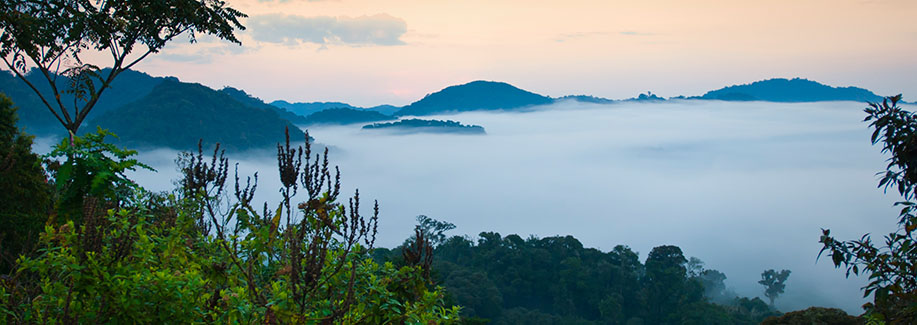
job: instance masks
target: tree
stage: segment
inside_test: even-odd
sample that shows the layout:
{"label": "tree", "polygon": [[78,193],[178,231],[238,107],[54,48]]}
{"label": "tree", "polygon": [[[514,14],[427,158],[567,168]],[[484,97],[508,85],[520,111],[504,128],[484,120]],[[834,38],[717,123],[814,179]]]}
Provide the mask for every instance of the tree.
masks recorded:
{"label": "tree", "polygon": [[757,282],[765,287],[765,295],[770,301],[770,305],[774,307],[774,301],[778,296],[784,292],[785,286],[785,282],[788,278],[791,272],[790,270],[782,270],[778,272],[772,269],[764,271],[761,275],[763,279]]}
{"label": "tree", "polygon": [[42,169],[40,157],[31,151],[33,137],[26,134],[16,127],[17,116],[15,108],[7,97],[0,93],[0,203],[0,264],[0,273],[5,274],[14,269],[15,262],[19,255],[29,251],[37,241],[51,207],[51,193],[45,173]]}
{"label": "tree", "polygon": [[[679,247],[670,245],[654,247],[649,254],[645,263],[644,289],[646,290],[647,320],[651,323],[678,323],[678,307],[687,305],[691,302],[703,299],[703,290],[698,282],[688,281],[686,265],[688,261]],[[696,288],[691,284],[697,284]]]}
{"label": "tree", "polygon": [[[67,131],[72,138],[99,98],[118,74],[132,67],[149,55],[162,49],[167,43],[187,31],[193,43],[197,33],[212,35],[241,45],[233,33],[236,28],[244,29],[237,19],[246,16],[220,0],[161,0],[155,1],[133,0],[0,0],[3,9],[0,13],[0,56],[7,67],[36,93],[44,104]],[[110,54],[111,68],[104,70],[95,65],[83,62],[81,55],[85,50]],[[25,77],[34,69],[44,77],[45,85],[34,84]],[[52,97],[43,92],[44,86],[49,86]],[[65,103],[64,95],[72,97],[73,103]],[[63,74],[69,81],[57,80]]]}
{"label": "tree", "polygon": [[434,219],[424,215],[418,215],[416,219],[418,223],[417,227],[431,243],[434,248],[446,240],[444,232],[455,229],[455,225],[451,223]]}
{"label": "tree", "polygon": [[873,293],[873,302],[864,305],[867,316],[875,320],[896,323],[917,323],[917,232],[917,204],[913,201],[917,195],[917,115],[899,108],[896,104],[903,98],[899,95],[885,98],[881,103],[870,103],[864,111],[868,114],[865,119],[874,130],[871,139],[873,144],[883,143],[882,153],[891,154],[885,172],[880,172],[879,187],[896,189],[904,201],[894,203],[902,208],[899,214],[897,231],[884,236],[884,244],[874,244],[867,233],[858,240],[848,241],[839,241],[830,236],[830,230],[824,228],[820,241],[824,245],[819,255],[827,251],[836,268],[846,267],[846,275],[868,274],[869,282],[864,288],[864,298]]}

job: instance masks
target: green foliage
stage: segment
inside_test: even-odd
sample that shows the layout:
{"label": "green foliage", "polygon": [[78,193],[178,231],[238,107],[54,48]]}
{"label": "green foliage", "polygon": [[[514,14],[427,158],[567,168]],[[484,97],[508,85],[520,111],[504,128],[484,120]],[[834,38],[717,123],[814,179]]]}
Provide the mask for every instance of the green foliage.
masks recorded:
{"label": "green foliage", "polygon": [[17,118],[16,109],[6,95],[0,94],[0,204],[0,255],[0,274],[7,274],[12,270],[19,255],[30,251],[38,239],[51,207],[51,188],[47,183],[46,175],[41,166],[41,158],[31,151],[32,137],[19,130],[16,126]]}
{"label": "green foliage", "polygon": [[678,323],[678,307],[687,305],[703,300],[703,289],[698,281],[688,281],[686,264],[688,260],[684,256],[680,247],[667,245],[654,248],[647,257],[645,268],[644,286],[646,294],[646,302],[648,309],[647,320],[651,323]]}
{"label": "green foliage", "polygon": [[869,276],[869,282],[864,288],[864,298],[873,295],[873,302],[863,305],[869,318],[878,322],[903,323],[917,323],[917,229],[917,205],[913,202],[917,190],[917,115],[896,106],[902,97],[898,95],[884,99],[881,103],[871,103],[865,110],[867,116],[864,121],[871,122],[870,126],[875,129],[870,140],[875,144],[882,143],[882,152],[891,156],[879,182],[879,187],[896,189],[904,201],[894,204],[902,207],[899,214],[898,229],[884,237],[884,243],[874,243],[868,233],[858,240],[840,241],[833,238],[828,229],[824,229],[820,241],[824,245],[819,255],[827,251],[835,266],[846,268],[846,275],[863,273]]}
{"label": "green foliage", "polygon": [[105,143],[105,138],[113,134],[98,127],[97,132],[62,140],[45,158],[47,159],[64,158],[63,162],[53,162],[50,167],[58,196],[57,213],[67,220],[80,220],[87,203],[87,199],[91,198],[94,204],[100,204],[105,208],[119,207],[125,198],[129,198],[132,191],[138,189],[138,185],[127,177],[124,173],[139,168],[153,170],[152,168],[131,157],[138,153],[133,150],[123,149],[109,143]]}
{"label": "green foliage", "polygon": [[761,275],[762,279],[758,283],[765,287],[765,296],[770,300],[770,304],[773,306],[776,298],[784,292],[785,286],[785,282],[788,278],[791,272],[790,270],[782,270],[778,272],[772,269],[763,271]]}
{"label": "green foliage", "polygon": [[[754,324],[776,313],[761,299],[730,299],[722,304],[711,304],[704,296],[705,289],[700,278],[687,275],[686,260],[677,246],[662,246],[655,249],[644,265],[635,252],[625,246],[618,246],[607,252],[585,247],[572,236],[522,239],[519,235],[502,236],[498,233],[482,232],[475,241],[454,235],[436,246],[433,255],[432,279],[446,289],[448,303],[462,306],[463,322],[472,323],[488,322],[495,324],[615,324],[637,323],[658,324],[668,323],[719,324]],[[376,249],[374,260],[402,262],[398,249],[388,250]],[[698,274],[717,272],[697,267]]]}

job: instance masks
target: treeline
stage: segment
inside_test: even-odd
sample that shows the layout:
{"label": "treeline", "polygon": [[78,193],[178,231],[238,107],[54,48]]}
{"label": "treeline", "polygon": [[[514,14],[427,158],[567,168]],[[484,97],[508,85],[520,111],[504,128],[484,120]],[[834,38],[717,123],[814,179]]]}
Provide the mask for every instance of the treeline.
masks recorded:
{"label": "treeline", "polygon": [[[476,240],[458,236],[447,238],[441,233],[451,225],[421,216],[419,229],[432,244],[431,277],[447,291],[447,303],[462,306],[463,323],[524,324],[757,324],[768,317],[781,314],[759,298],[738,297],[726,290],[724,273],[704,268],[702,262],[695,258],[687,259],[678,246],[660,246],[653,249],[642,264],[637,253],[626,246],[617,246],[609,252],[584,247],[576,238],[569,236],[524,239],[517,235],[502,236],[493,232],[482,232]],[[402,247],[393,249],[377,248],[373,254],[377,262],[403,263],[405,256],[401,251],[414,245],[414,239],[409,239]]]}

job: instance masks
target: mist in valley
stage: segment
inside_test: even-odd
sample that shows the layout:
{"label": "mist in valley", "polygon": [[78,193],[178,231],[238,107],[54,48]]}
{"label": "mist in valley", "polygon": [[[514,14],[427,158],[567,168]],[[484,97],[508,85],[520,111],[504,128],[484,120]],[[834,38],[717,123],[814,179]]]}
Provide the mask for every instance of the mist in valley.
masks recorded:
{"label": "mist in valley", "polygon": [[[859,315],[864,279],[845,279],[843,270],[834,269],[828,256],[816,262],[821,228],[830,228],[838,239],[854,239],[868,232],[877,237],[896,229],[895,195],[876,188],[878,171],[885,169],[885,157],[869,141],[870,129],[862,120],[864,103],[834,102],[788,104],[764,102],[674,101],[659,103],[586,104],[570,101],[536,108],[527,112],[476,112],[426,118],[454,120],[486,127],[487,135],[409,134],[361,130],[359,125],[308,128],[318,145],[330,147],[331,164],[340,166],[345,195],[359,187],[364,213],[370,213],[372,200],[378,200],[381,208],[378,246],[395,247],[412,234],[415,216],[422,214],[457,225],[449,234],[475,237],[482,231],[535,236],[572,235],[586,246],[607,251],[622,243],[639,252],[642,261],[653,247],[667,244],[681,247],[686,256],[694,256],[727,275],[726,284],[742,296],[763,296],[763,287],[757,283],[763,269],[792,269],[784,294],[775,301],[779,310],[790,311],[814,305],[840,308]],[[279,182],[274,154],[268,147],[263,151],[227,154],[231,164],[238,162],[240,177],[259,172],[258,199],[277,207]],[[174,149],[143,150],[138,158],[158,171],[132,173],[131,177],[150,190],[170,190],[177,175]],[[35,150],[45,153],[52,140],[38,139]]]}

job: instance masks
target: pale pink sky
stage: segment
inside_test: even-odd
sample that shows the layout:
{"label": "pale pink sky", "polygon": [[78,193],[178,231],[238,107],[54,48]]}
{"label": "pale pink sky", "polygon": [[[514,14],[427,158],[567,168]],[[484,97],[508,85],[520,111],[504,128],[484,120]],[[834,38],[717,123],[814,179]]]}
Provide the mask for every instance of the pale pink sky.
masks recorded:
{"label": "pale pink sky", "polygon": [[194,44],[178,41],[141,63],[139,70],[155,75],[175,75],[184,81],[199,82],[212,87],[234,86],[268,101],[283,99],[290,101],[342,101],[358,105],[407,104],[444,87],[480,79],[505,81],[524,89],[551,96],[586,94],[611,98],[628,98],[649,90],[662,96],[695,95],[724,86],[776,77],[804,77],[835,86],[860,86],[884,95],[904,93],[906,99],[917,100],[917,0],[758,1],[601,1],[401,0],[279,1],[231,0],[230,5],[248,14],[247,30],[238,33],[242,47],[206,38]]}

